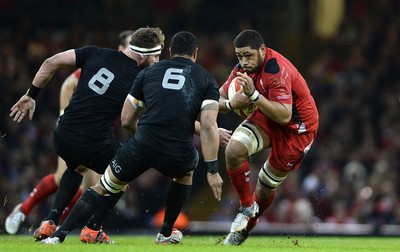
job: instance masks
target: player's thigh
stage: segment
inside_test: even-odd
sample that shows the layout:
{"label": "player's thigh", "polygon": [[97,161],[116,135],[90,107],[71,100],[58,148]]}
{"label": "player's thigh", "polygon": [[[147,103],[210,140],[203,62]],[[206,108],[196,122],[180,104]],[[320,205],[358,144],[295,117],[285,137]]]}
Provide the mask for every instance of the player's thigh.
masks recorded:
{"label": "player's thigh", "polygon": [[92,150],[87,152],[86,158],[81,160],[84,160],[83,166],[84,165],[93,171],[94,171],[99,174],[103,174],[107,168],[110,164],[110,162],[115,156],[117,152],[117,150],[122,146],[116,138],[114,138],[108,143],[92,147]]}
{"label": "player's thigh", "polygon": [[58,155],[65,160],[67,165],[68,169],[74,170],[82,165],[98,173],[99,174],[103,174],[109,164],[111,159],[115,156],[116,152],[121,145],[116,138],[111,138],[106,141],[102,141],[101,143],[88,143],[83,141],[80,143],[69,141],[60,135],[55,131],[53,137],[55,147]]}
{"label": "player's thigh", "polygon": [[271,149],[268,161],[271,166],[275,169],[281,171],[289,171],[296,170],[301,164],[315,139],[315,132],[310,132],[299,134],[289,131],[276,130],[273,134],[271,142]]}
{"label": "player's thigh", "polygon": [[266,149],[271,147],[271,138],[274,131],[275,127],[279,127],[274,121],[269,118],[259,110],[257,110],[249,116],[242,124],[243,125],[248,124],[253,125],[251,126],[255,128],[255,134],[258,134],[258,137],[262,139],[262,149]]}
{"label": "player's thigh", "polygon": [[112,172],[116,179],[125,182],[129,182],[135,179],[149,169],[151,166],[150,164],[152,159],[159,158],[151,150],[149,147],[138,142],[132,137],[123,144],[116,154],[111,160],[109,165]]}
{"label": "player's thigh", "polygon": [[158,154],[159,158],[157,163],[154,163],[154,167],[161,173],[165,176],[177,179],[181,184],[191,184],[192,182],[193,172],[197,167],[199,163],[199,155],[196,149],[193,149],[193,151],[187,155],[183,156],[177,156]]}

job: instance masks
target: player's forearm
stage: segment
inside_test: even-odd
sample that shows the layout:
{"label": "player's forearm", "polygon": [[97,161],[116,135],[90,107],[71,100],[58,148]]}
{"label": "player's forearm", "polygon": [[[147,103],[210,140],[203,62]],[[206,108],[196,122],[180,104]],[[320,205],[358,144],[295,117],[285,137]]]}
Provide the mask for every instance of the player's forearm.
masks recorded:
{"label": "player's forearm", "polygon": [[219,113],[225,114],[226,113],[232,110],[231,105],[228,99],[224,98],[225,97],[220,97],[219,102]]}
{"label": "player's forearm", "polygon": [[39,88],[43,88],[49,81],[53,76],[56,71],[63,68],[68,69],[74,69],[76,61],[75,51],[72,49],[65,51],[52,56],[52,57],[46,59],[42,64],[35,76],[32,82],[35,87]]}
{"label": "player's forearm", "polygon": [[212,126],[208,127],[204,127],[201,129],[200,136],[201,145],[203,156],[205,161],[211,160],[215,160],[218,158],[219,140],[218,128],[217,124],[213,124]]}
{"label": "player's forearm", "polygon": [[271,101],[260,95],[259,99],[255,102],[255,104],[264,114],[277,123],[281,125],[285,125],[289,123],[291,119],[292,113],[290,104],[282,104],[277,102]]}
{"label": "player's forearm", "polygon": [[218,104],[219,113],[225,114],[226,113],[232,110],[232,109],[229,104],[227,104],[229,101],[228,96],[225,92],[222,87],[219,90],[220,95],[219,99]]}
{"label": "player's forearm", "polygon": [[32,82],[34,86],[38,87],[36,88],[41,88],[45,87],[48,82],[50,81],[57,69],[57,67],[54,63],[53,59],[51,58],[47,58],[42,64],[35,76]]}

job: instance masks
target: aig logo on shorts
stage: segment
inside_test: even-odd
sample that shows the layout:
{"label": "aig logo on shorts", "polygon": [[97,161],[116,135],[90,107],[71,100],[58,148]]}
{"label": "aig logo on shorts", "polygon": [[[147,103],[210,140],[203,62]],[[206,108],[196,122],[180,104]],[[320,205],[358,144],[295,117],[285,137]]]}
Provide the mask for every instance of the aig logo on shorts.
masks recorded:
{"label": "aig logo on shorts", "polygon": [[117,164],[116,160],[113,160],[111,163],[112,167],[116,173],[120,173],[121,169],[122,170],[121,166]]}

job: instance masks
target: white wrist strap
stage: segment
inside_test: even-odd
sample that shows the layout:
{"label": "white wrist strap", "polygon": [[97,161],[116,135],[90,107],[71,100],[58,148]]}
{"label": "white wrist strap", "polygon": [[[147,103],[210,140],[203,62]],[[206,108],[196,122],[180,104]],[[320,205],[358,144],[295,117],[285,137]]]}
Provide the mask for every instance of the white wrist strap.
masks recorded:
{"label": "white wrist strap", "polygon": [[249,99],[254,102],[258,100],[259,98],[260,93],[255,89],[251,96],[250,95]]}
{"label": "white wrist strap", "polygon": [[225,103],[225,107],[229,110],[231,111],[232,109],[230,102],[230,100],[226,100]]}

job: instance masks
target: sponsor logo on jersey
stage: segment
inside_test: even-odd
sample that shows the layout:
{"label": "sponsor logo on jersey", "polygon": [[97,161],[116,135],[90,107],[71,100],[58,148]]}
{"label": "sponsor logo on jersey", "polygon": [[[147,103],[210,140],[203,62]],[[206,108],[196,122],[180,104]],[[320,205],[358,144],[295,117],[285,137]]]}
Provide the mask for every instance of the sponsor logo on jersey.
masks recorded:
{"label": "sponsor logo on jersey", "polygon": [[121,166],[117,164],[116,160],[113,160],[111,163],[112,168],[113,168],[116,173],[121,173],[119,172],[123,169],[122,168]]}

